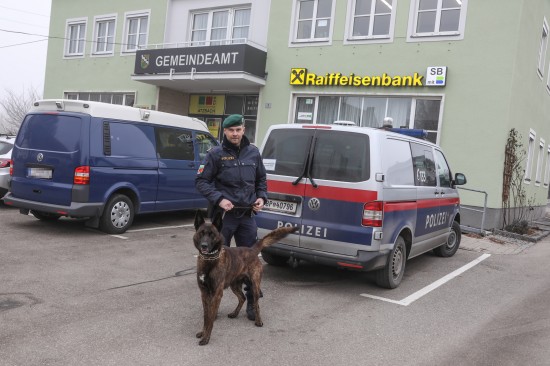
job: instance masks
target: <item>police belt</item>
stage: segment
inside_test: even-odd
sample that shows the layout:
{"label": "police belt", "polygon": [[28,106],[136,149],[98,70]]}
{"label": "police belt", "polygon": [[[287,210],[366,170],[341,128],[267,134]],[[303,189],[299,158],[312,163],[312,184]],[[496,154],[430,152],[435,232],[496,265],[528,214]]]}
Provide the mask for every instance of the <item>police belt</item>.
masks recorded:
{"label": "police belt", "polygon": [[253,209],[250,207],[245,208],[243,207],[234,207],[234,208],[228,211],[226,211],[226,214],[230,214],[238,218],[248,216],[252,216],[253,212]]}

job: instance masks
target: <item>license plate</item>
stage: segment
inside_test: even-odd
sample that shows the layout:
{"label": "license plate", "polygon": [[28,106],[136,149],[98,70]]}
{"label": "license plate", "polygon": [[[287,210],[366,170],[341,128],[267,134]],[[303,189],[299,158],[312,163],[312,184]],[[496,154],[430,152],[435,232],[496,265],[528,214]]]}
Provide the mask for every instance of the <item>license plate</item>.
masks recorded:
{"label": "license plate", "polygon": [[292,214],[296,213],[297,207],[297,203],[293,202],[284,201],[271,199],[268,199],[267,203],[264,205],[264,209],[268,211],[272,211],[284,213]]}
{"label": "license plate", "polygon": [[50,168],[28,168],[28,177],[34,178],[47,179],[51,179],[52,177],[52,169]]}

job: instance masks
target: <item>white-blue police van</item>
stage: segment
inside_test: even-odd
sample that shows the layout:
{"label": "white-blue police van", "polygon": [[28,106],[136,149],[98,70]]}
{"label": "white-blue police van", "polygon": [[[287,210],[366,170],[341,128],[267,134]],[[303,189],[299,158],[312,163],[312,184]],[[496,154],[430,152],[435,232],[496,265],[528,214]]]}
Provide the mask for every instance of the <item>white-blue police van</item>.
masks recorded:
{"label": "white-blue police van", "polygon": [[20,208],[21,213],[31,213],[40,220],[56,220],[63,216],[87,219],[86,224],[112,234],[120,234],[130,228],[135,214],[203,208],[207,208],[207,201],[195,188],[194,182],[197,170],[208,149],[219,144],[212,136],[204,122],[194,118],[155,111],[97,102],[70,100],[43,100],[36,102],[22,123],[13,148],[12,159],[10,190],[4,198],[4,204]]}
{"label": "white-blue police van", "polygon": [[396,288],[402,280],[407,260],[431,250],[438,256],[449,257],[456,253],[461,239],[458,185],[467,183],[462,173],[453,174],[440,147],[423,139],[411,137],[424,131],[400,129],[391,130],[338,125],[285,124],[271,126],[261,146],[261,152],[268,175],[268,201],[264,209],[257,217],[260,237],[278,226],[298,226],[300,230],[261,252],[267,264],[282,265],[289,261],[305,260],[321,264],[362,271],[375,271],[377,284],[386,288]]}

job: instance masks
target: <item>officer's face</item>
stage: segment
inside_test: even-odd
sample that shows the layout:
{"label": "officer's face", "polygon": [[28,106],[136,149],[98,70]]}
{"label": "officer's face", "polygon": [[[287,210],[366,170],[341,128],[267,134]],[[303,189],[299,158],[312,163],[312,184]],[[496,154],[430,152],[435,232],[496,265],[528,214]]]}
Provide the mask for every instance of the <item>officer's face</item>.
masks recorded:
{"label": "officer's face", "polygon": [[237,126],[229,127],[224,129],[224,133],[228,141],[235,145],[239,146],[241,142],[245,130],[244,126],[240,125],[242,126]]}

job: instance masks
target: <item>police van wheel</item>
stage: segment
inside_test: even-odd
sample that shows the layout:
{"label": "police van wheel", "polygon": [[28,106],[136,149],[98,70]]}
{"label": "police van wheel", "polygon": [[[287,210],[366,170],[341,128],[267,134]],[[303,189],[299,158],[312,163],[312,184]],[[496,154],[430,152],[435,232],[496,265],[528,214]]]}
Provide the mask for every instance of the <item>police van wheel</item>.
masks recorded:
{"label": "police van wheel", "polygon": [[450,257],[454,255],[458,249],[460,244],[461,238],[461,231],[459,223],[455,221],[453,221],[450,234],[446,243],[439,247],[434,249],[434,254],[440,257]]}
{"label": "police van wheel", "polygon": [[262,257],[264,261],[270,265],[277,266],[285,266],[287,263],[289,259],[290,258],[278,255],[267,253],[269,252],[262,251]]}
{"label": "police van wheel", "polygon": [[402,280],[406,265],[407,257],[405,241],[403,237],[399,236],[396,241],[394,247],[389,256],[385,267],[377,271],[376,272],[376,282],[378,286],[385,288],[392,289],[398,287]]}
{"label": "police van wheel", "polygon": [[100,220],[100,229],[106,233],[111,234],[120,234],[125,232],[132,224],[134,216],[134,206],[131,200],[126,195],[116,194],[108,201]]}

